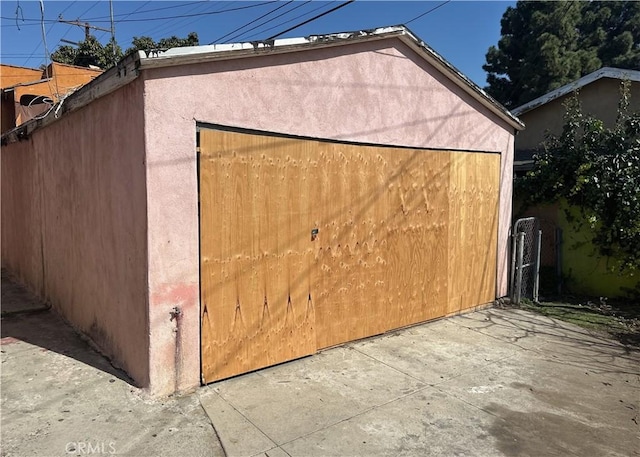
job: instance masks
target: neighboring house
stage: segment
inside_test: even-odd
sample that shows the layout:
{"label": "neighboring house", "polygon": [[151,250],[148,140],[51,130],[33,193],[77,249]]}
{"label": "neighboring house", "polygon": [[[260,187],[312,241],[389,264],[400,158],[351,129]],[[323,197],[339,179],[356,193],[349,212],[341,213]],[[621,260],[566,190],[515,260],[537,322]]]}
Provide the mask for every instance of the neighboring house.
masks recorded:
{"label": "neighboring house", "polygon": [[630,81],[631,101],[629,108],[632,111],[640,111],[640,71],[604,67],[573,82],[550,92],[512,110],[513,114],[519,117],[527,128],[516,136],[515,145],[514,169],[517,174],[521,174],[533,168],[533,154],[540,148],[547,132],[557,135],[561,134],[564,123],[565,109],[563,103],[578,90],[583,112],[602,120],[607,127],[611,127],[615,123],[620,95],[621,83],[626,80]]}
{"label": "neighboring house", "polygon": [[311,354],[323,348],[485,305],[507,294],[509,228],[511,211],[514,133],[524,125],[407,29],[400,27],[261,42],[170,49],[157,55],[132,54],[66,99],[58,113],[25,124],[2,136],[2,265],[40,294],[142,386],[161,395]]}
{"label": "neighboring house", "polygon": [[0,64],[0,90],[2,94],[2,129],[3,133],[33,118],[43,114],[55,103],[72,91],[76,90],[102,73],[102,70],[75,66],[53,62],[43,70]]}
{"label": "neighboring house", "polygon": [[[518,133],[515,139],[514,175],[520,176],[533,168],[533,154],[541,148],[547,132],[557,135],[562,133],[565,111],[564,102],[577,91],[583,112],[602,120],[606,127],[612,127],[616,120],[623,81],[630,81],[630,111],[640,111],[640,71],[605,67],[512,110],[526,125],[526,129]],[[610,260],[594,255],[594,248],[590,241],[590,231],[586,222],[579,231],[567,219],[567,210],[573,215],[568,218],[579,218],[579,213],[560,204],[546,205],[525,209],[519,208],[518,195],[514,195],[515,216],[536,216],[541,219],[543,236],[541,264],[563,274],[565,282],[565,291],[581,294],[609,296],[624,295],[626,289],[635,287],[638,283],[638,277],[624,277],[607,271]],[[562,239],[557,233],[557,229],[562,230]]]}

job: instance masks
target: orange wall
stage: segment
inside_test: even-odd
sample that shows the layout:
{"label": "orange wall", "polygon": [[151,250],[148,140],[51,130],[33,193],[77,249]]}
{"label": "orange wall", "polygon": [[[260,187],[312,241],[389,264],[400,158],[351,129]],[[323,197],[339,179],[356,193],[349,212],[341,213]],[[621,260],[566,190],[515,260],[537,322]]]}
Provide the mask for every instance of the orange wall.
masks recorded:
{"label": "orange wall", "polygon": [[55,92],[59,93],[61,95],[66,92],[75,87],[81,86],[89,82],[103,72],[101,70],[97,70],[69,65],[62,64],[54,62],[50,66],[53,82],[52,86]]}
{"label": "orange wall", "polygon": [[4,88],[11,87],[18,84],[39,80],[42,76],[42,70],[8,65],[4,64],[0,64],[0,88]]}
{"label": "orange wall", "polygon": [[50,107],[45,104],[35,105],[28,107],[20,105],[20,98],[25,94],[46,96],[55,102],[70,91],[87,83],[103,72],[102,71],[53,62],[45,71],[2,65],[0,69],[2,75],[0,83],[2,88],[10,87],[20,84],[30,83],[43,79],[43,82],[15,87],[13,91],[13,100],[14,108],[13,113],[8,109],[3,108],[3,117],[12,116],[13,120],[9,122],[3,119],[3,132],[43,113]]}

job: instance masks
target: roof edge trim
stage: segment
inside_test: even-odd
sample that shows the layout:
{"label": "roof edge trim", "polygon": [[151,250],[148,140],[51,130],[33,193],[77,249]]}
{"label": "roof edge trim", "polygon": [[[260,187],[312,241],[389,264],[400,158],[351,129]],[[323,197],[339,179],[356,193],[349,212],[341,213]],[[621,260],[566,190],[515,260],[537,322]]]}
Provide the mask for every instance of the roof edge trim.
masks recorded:
{"label": "roof edge trim", "polygon": [[547,93],[531,101],[513,109],[512,113],[516,115],[520,115],[577,90],[602,78],[607,78],[640,82],[640,71],[636,70],[615,68],[611,67],[603,67],[572,82]]}
{"label": "roof edge trim", "polygon": [[0,141],[2,145],[19,141],[26,139],[36,130],[56,121],[65,114],[81,108],[95,100],[108,94],[130,83],[138,77],[139,56],[136,52],[122,59],[116,66],[105,71],[77,90],[68,93],[63,97],[43,115],[32,119],[2,134]]}
{"label": "roof edge trim", "polygon": [[457,85],[515,130],[524,130],[524,124],[515,116],[419,38],[404,25],[397,25],[373,29],[322,35],[311,35],[305,38],[292,38],[264,41],[256,41],[241,43],[175,48],[167,50],[139,51],[141,70],[199,63],[302,51],[316,46],[321,47],[343,46],[354,42],[379,40],[397,37]]}

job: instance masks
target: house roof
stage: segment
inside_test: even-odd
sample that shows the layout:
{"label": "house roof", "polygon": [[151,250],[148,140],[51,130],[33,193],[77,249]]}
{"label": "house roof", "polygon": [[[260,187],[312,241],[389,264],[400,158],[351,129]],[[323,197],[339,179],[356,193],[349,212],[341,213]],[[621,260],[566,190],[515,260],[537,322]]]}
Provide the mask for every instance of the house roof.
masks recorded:
{"label": "house roof", "polygon": [[42,79],[34,80],[33,81],[15,84],[15,85],[0,89],[3,92],[8,92],[13,91],[16,87],[30,86],[48,82],[52,81],[53,78],[46,78]]}
{"label": "house roof", "polygon": [[11,141],[27,135],[36,128],[46,124],[65,113],[79,108],[131,82],[145,69],[157,68],[260,56],[296,52],[312,49],[348,45],[353,43],[396,38],[406,44],[421,57],[491,112],[514,129],[521,130],[525,127],[519,119],[489,95],[403,25],[373,29],[304,37],[239,43],[175,48],[164,50],[139,51],[125,57],[115,66],[100,75],[64,100],[64,107],[58,107],[54,113],[42,119],[28,122],[2,135],[2,142]]}
{"label": "house roof", "polygon": [[640,82],[640,71],[634,70],[613,68],[611,67],[603,67],[603,68],[584,76],[577,80],[554,90],[512,110],[513,115],[519,116],[529,111],[579,89],[600,79],[607,78]]}

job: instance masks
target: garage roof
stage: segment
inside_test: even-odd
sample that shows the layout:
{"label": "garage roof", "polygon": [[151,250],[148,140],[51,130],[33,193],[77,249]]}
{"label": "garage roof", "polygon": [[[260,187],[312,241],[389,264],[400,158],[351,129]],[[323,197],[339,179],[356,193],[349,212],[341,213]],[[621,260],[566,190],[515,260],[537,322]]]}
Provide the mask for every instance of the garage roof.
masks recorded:
{"label": "garage roof", "polygon": [[405,25],[399,25],[366,30],[320,35],[312,35],[307,37],[245,42],[239,43],[175,48],[164,50],[139,51],[126,57],[113,67],[62,101],[60,106],[53,110],[44,118],[25,123],[2,136],[2,143],[10,142],[29,135],[34,129],[53,121],[65,113],[79,108],[131,82],[145,69],[201,63],[222,60],[236,59],[283,53],[297,52],[320,47],[342,46],[357,42],[397,38],[407,45],[426,61],[437,69],[454,83],[514,129],[521,130],[525,127],[520,120],[409,30]]}

